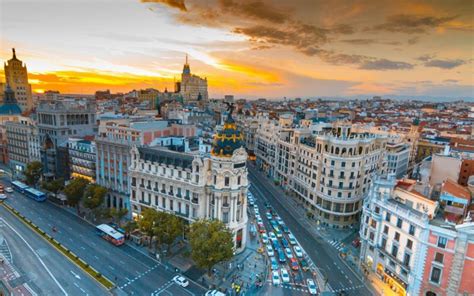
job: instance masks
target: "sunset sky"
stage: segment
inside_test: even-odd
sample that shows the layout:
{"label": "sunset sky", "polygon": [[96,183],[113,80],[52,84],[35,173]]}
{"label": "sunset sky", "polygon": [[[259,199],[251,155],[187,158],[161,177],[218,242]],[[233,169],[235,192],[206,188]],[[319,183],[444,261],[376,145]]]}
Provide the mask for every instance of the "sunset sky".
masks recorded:
{"label": "sunset sky", "polygon": [[[398,95],[409,96],[474,97],[474,6],[472,0],[408,1],[294,0],[290,1],[246,0],[219,0],[211,1],[187,0],[0,0],[0,58],[5,61],[11,58],[11,48],[16,47],[17,57],[26,63],[34,91],[57,90],[63,93],[93,93],[97,90],[109,89],[113,92],[152,87],[160,90],[173,89],[173,80],[179,77],[187,53],[193,74],[208,77],[210,97],[220,97],[227,93],[241,97],[262,97],[273,98],[292,97]],[[0,78],[4,82],[3,71]]]}

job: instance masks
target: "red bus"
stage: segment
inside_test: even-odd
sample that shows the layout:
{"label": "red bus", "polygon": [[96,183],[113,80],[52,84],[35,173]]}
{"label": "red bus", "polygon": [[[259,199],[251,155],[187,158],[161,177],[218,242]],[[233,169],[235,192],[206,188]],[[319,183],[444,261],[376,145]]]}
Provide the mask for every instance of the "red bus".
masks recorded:
{"label": "red bus", "polygon": [[97,234],[106,240],[117,246],[124,244],[125,240],[124,235],[116,230],[110,226],[106,224],[102,224],[97,226],[96,225]]}

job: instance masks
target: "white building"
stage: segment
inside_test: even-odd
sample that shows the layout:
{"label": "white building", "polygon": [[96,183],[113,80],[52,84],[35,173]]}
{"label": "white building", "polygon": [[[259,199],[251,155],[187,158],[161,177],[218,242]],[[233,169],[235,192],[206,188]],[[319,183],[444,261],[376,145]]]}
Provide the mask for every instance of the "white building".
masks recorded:
{"label": "white building", "polygon": [[248,186],[246,162],[247,154],[242,146],[242,135],[236,130],[234,120],[229,116],[222,131],[216,135],[212,149],[211,154],[203,154],[198,151],[182,152],[173,151],[164,147],[133,147],[131,154],[131,164],[129,170],[131,185],[131,201],[133,216],[140,215],[143,209],[148,207],[175,214],[190,222],[199,219],[218,219],[224,222],[234,235],[235,252],[240,252],[244,250],[246,241],[247,209],[247,192]]}
{"label": "white building", "polygon": [[403,178],[407,174],[410,158],[411,145],[404,143],[400,142],[398,143],[387,143],[387,174],[395,174],[396,178],[399,179]]}

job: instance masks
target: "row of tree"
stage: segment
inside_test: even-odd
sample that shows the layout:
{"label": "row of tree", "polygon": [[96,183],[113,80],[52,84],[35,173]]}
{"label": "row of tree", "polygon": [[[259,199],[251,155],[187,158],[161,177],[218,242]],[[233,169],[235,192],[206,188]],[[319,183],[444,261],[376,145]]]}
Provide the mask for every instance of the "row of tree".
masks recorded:
{"label": "row of tree", "polygon": [[148,208],[143,211],[141,217],[138,221],[138,226],[141,231],[149,237],[150,242],[149,247],[161,250],[164,245],[169,254],[170,248],[177,238],[187,234],[191,249],[191,256],[199,268],[205,269],[210,273],[211,268],[218,263],[231,259],[233,255],[233,243],[232,234],[227,228],[224,223],[218,220],[200,220],[193,222],[188,228],[183,219],[175,215]]}

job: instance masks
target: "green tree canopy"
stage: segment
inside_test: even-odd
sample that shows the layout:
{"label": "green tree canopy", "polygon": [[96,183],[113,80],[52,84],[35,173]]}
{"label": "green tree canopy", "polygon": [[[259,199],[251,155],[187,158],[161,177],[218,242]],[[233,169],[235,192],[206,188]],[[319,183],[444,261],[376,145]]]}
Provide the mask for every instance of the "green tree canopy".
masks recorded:
{"label": "green tree canopy", "polygon": [[157,220],[158,216],[158,212],[155,210],[150,208],[146,208],[141,214],[142,217],[138,220],[138,223],[140,230],[148,236],[150,240],[150,244],[149,246],[151,249],[151,243],[154,236],[155,229],[155,223]]}
{"label": "green tree canopy", "polygon": [[55,194],[56,194],[62,190],[63,188],[64,190],[64,179],[60,178],[58,179],[56,179],[49,182],[43,182],[42,187],[47,190]]}
{"label": "green tree canopy", "polygon": [[114,223],[118,224],[120,227],[122,219],[128,214],[128,209],[124,208],[119,209],[115,208],[110,208],[109,210],[109,214],[111,218],[112,218]]}
{"label": "green tree canopy", "polygon": [[224,223],[218,220],[199,220],[191,224],[189,238],[191,249],[191,256],[192,258],[200,268],[206,268],[209,274],[211,269],[215,264],[231,259],[233,255],[233,241],[232,234],[226,227]]}
{"label": "green tree canopy", "polygon": [[41,176],[43,167],[41,162],[37,161],[33,161],[33,162],[28,163],[26,168],[24,174],[26,178],[26,183],[29,185],[35,186],[39,180]]}
{"label": "green tree canopy", "polygon": [[167,249],[169,253],[172,244],[179,236],[183,235],[184,229],[184,224],[182,219],[172,214],[164,212],[158,212],[157,215],[154,226],[154,234],[157,240],[157,244],[161,245],[162,243],[167,244]]}
{"label": "green tree canopy", "polygon": [[88,208],[89,209],[95,209],[99,207],[103,202],[105,196],[107,192],[107,189],[97,184],[90,184],[85,191],[83,201],[84,207]]}
{"label": "green tree canopy", "polygon": [[69,206],[75,206],[79,211],[79,206],[80,202],[84,195],[86,188],[89,183],[89,181],[83,178],[76,178],[72,180],[65,186],[64,191],[68,201]]}

